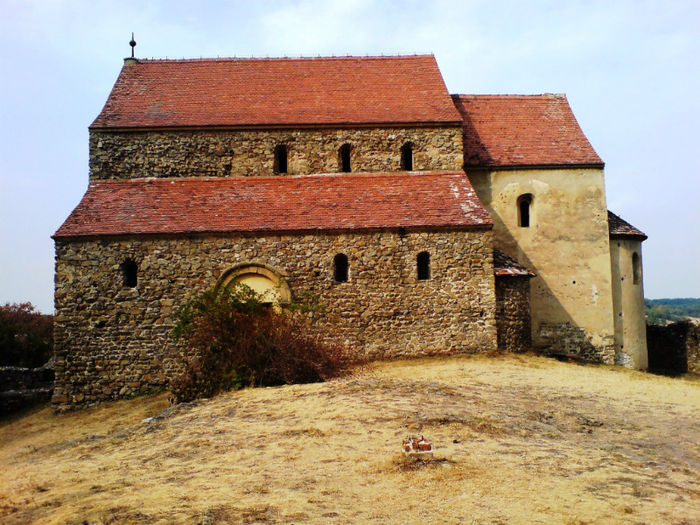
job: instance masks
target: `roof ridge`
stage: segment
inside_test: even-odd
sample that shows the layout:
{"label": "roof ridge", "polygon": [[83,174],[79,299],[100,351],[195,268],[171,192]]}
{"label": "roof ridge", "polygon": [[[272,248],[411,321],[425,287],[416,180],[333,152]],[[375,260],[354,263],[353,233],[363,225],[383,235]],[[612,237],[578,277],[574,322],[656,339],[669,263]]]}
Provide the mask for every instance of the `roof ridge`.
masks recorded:
{"label": "roof ridge", "polygon": [[412,54],[393,54],[371,55],[351,55],[305,56],[261,57],[252,56],[248,57],[240,57],[236,56],[226,57],[213,57],[167,58],[136,58],[136,63],[173,62],[214,62],[245,61],[288,61],[297,60],[301,61],[324,60],[369,59],[378,59],[415,58],[420,57],[422,58],[431,57],[435,58],[433,53],[416,53]]}
{"label": "roof ridge", "polygon": [[566,93],[551,93],[529,94],[517,94],[513,93],[509,94],[462,94],[458,93],[456,94],[451,94],[451,97],[462,97],[485,98],[490,97],[497,98],[526,98],[543,97],[562,98],[566,99],[567,97]]}

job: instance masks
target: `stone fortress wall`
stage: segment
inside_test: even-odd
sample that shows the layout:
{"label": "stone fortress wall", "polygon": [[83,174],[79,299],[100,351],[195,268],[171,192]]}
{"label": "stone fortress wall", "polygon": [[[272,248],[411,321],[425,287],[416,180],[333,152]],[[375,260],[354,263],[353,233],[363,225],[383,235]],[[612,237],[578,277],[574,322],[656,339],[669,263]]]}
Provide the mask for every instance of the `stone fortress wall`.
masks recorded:
{"label": "stone fortress wall", "polygon": [[[243,264],[260,264],[275,270],[288,284],[293,294],[306,291],[316,295],[326,311],[318,319],[318,328],[353,351],[379,358],[461,352],[487,351],[496,349],[496,331],[492,231],[484,230],[420,232],[408,231],[325,233],[303,235],[151,237],[90,240],[56,241],[56,313],[55,320],[56,380],[53,402],[61,408],[119,398],[164,387],[168,378],[182,369],[183,357],[171,338],[176,308],[191,295],[213,287],[228,270]],[[334,281],[333,260],[340,252],[349,258],[348,282],[340,283]],[[138,266],[136,287],[125,286],[120,266],[128,257]],[[417,280],[416,255],[424,251],[430,253],[430,280]]]}

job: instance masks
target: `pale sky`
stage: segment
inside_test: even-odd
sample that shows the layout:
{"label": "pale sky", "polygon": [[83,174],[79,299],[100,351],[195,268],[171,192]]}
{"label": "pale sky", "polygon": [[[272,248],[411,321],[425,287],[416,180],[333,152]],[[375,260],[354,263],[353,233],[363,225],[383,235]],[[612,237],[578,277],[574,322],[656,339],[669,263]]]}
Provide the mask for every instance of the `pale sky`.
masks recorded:
{"label": "pale sky", "polygon": [[53,312],[53,234],[81,198],[88,185],[88,127],[100,111],[129,51],[130,32],[135,32],[137,58],[309,56],[434,53],[451,94],[565,93],[585,134],[606,164],[607,207],[650,236],[643,246],[645,297],[700,297],[700,1],[443,1],[314,0],[274,2],[230,1],[174,2],[120,1],[0,0],[0,303],[32,301],[42,312]]}

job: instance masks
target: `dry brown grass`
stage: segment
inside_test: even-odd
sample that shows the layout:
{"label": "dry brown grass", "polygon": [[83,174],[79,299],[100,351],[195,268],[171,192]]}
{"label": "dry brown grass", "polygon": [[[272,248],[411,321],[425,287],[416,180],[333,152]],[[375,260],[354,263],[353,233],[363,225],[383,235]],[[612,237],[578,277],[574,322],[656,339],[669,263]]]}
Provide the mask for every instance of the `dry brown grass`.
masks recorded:
{"label": "dry brown grass", "polygon": [[[245,390],[190,404],[168,408],[166,395],[108,404],[78,412],[54,416],[48,407],[0,423],[0,523],[388,523],[700,523],[700,381],[671,379],[613,368],[572,365],[536,357],[512,356],[491,358],[462,357],[385,363],[369,366],[347,378],[319,384]],[[417,460],[400,455],[401,441],[408,434],[423,434],[435,444],[434,458]]]}

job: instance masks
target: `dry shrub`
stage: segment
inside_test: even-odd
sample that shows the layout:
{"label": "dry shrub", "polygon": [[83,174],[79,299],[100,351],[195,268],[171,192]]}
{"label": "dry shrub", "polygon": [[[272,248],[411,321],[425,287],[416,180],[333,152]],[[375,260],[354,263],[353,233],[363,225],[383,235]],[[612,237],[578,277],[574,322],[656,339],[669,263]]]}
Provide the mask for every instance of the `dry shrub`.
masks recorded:
{"label": "dry shrub", "polygon": [[444,457],[438,457],[433,455],[405,454],[401,453],[393,457],[389,463],[389,470],[405,472],[415,471],[430,468],[440,467],[454,464],[455,462]]}
{"label": "dry shrub", "polygon": [[207,291],[189,301],[179,309],[174,334],[176,341],[182,344],[188,356],[185,371],[170,382],[171,390],[177,403],[203,397],[210,397],[222,391],[249,386],[272,386],[285,384],[318,382],[339,375],[346,370],[348,362],[340,346],[327,344],[310,328],[304,305],[296,304],[287,309],[272,308],[260,301],[260,297],[247,286],[239,284],[231,287]]}

